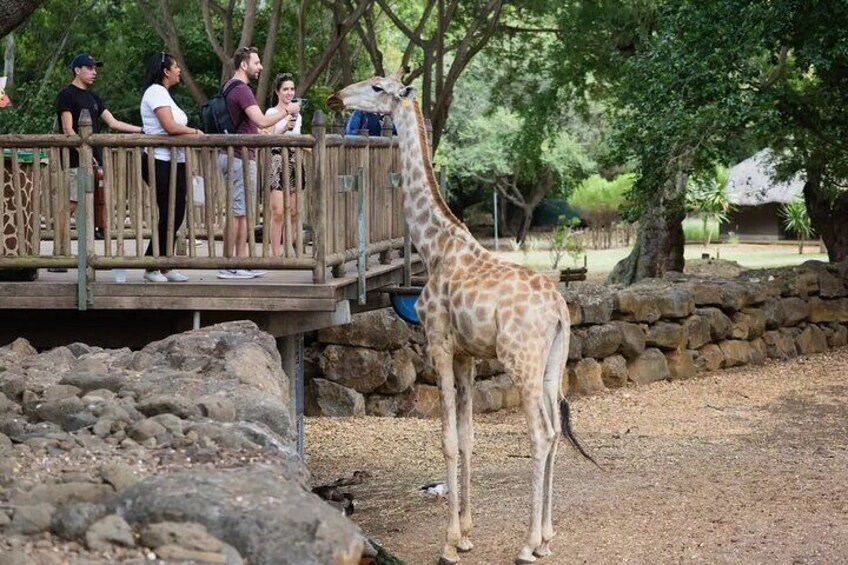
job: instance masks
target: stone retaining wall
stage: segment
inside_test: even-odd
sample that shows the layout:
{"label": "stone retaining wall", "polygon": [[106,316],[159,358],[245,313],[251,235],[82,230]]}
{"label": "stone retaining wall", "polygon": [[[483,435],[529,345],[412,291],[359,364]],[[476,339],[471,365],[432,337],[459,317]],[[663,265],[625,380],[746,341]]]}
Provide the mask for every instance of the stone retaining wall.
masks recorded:
{"label": "stone retaining wall", "polygon": [[[590,290],[564,290],[573,322],[567,375],[563,376],[563,390],[579,394],[594,393],[617,387],[639,385],[666,379],[683,379],[719,369],[822,352],[848,344],[848,263],[828,264],[810,260],[799,267],[746,273],[735,279],[704,279],[675,274],[660,280],[651,280],[626,288],[604,287]],[[306,415],[346,416],[358,415],[430,417],[440,415],[436,375],[425,361],[426,341],[420,328],[410,328],[387,310],[356,315],[352,324],[321,331],[307,352]],[[478,361],[474,412],[489,412],[518,406],[519,394],[498,362]]]}

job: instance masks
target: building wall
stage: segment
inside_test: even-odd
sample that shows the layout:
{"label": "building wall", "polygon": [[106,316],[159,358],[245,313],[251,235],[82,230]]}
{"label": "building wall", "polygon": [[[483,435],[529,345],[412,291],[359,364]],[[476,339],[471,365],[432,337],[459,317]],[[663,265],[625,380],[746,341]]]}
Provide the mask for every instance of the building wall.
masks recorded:
{"label": "building wall", "polygon": [[788,239],[787,235],[782,226],[779,213],[780,204],[774,203],[769,203],[756,206],[744,206],[729,214],[728,222],[721,225],[721,232],[723,236],[733,232],[744,238],[769,240]]}

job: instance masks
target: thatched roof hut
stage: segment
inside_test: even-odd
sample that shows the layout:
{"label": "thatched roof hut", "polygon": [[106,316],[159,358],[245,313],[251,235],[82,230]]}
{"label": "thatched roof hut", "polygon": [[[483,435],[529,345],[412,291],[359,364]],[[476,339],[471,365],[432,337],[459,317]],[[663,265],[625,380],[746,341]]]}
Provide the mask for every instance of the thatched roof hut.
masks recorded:
{"label": "thatched roof hut", "polygon": [[785,204],[802,198],[804,180],[802,174],[797,174],[787,182],[773,182],[774,171],[772,150],[764,149],[730,169],[727,191],[728,199],[738,206],[757,206],[769,203]]}

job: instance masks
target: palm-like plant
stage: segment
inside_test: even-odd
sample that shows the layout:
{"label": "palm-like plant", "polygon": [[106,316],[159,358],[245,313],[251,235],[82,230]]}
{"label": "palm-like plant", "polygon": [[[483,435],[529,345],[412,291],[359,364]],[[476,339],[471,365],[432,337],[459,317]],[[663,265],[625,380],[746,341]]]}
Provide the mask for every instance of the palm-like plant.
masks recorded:
{"label": "palm-like plant", "polygon": [[782,206],[780,212],[785,228],[794,233],[799,242],[799,254],[803,254],[804,241],[811,236],[813,232],[811,221],[807,212],[804,200],[797,200],[783,205]]}
{"label": "palm-like plant", "polygon": [[709,178],[703,179],[695,179],[688,190],[686,198],[687,207],[689,211],[697,214],[701,219],[703,226],[704,248],[709,246],[711,235],[708,225],[711,220],[720,223],[727,222],[728,214],[736,208],[728,199],[726,191],[729,178],[729,169],[717,164],[713,175]]}

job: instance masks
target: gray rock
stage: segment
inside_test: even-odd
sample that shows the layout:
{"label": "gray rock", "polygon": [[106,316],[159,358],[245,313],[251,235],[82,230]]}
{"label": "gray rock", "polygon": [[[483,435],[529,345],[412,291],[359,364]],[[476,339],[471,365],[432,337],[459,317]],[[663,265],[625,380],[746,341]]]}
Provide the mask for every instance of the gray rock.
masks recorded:
{"label": "gray rock", "polygon": [[173,414],[168,413],[164,414],[160,414],[151,418],[150,419],[158,423],[165,428],[170,435],[176,437],[181,437],[183,434],[183,420]]}
{"label": "gray rock", "polygon": [[[583,337],[572,327],[570,334],[568,357],[568,361],[580,360],[583,356]],[[432,384],[438,384],[437,382]]]}
{"label": "gray rock", "polygon": [[713,341],[721,340],[728,336],[732,323],[729,317],[724,314],[720,309],[708,307],[709,308],[700,308],[696,309],[696,314],[705,318],[709,321],[710,327],[710,334]]}
{"label": "gray rock", "polygon": [[845,284],[844,280],[825,270],[818,273],[819,293],[822,298],[840,298],[848,295],[848,289]]}
{"label": "gray rock", "polygon": [[666,358],[669,370],[673,379],[687,379],[693,377],[698,372],[694,361],[694,357],[692,352],[688,350],[679,350],[666,353]]}
{"label": "gray rock", "polygon": [[79,395],[81,391],[79,388],[71,385],[66,385],[58,384],[49,386],[45,389],[42,395],[42,400],[47,401],[54,401],[64,399],[70,397],[75,397]]}
{"label": "gray rock", "polygon": [[415,366],[413,362],[413,351],[407,346],[406,346],[391,352],[391,363],[389,373],[386,381],[380,386],[375,391],[382,394],[398,394],[409,390],[416,380],[416,375]]}
{"label": "gray rock", "polygon": [[505,372],[505,368],[502,362],[496,359],[476,359],[475,374],[478,378],[485,378],[501,374]]}
{"label": "gray rock", "polygon": [[141,444],[151,439],[162,440],[167,437],[167,429],[153,419],[149,418],[140,422],[133,424],[129,429],[127,433],[128,437]]}
{"label": "gray rock", "polygon": [[61,399],[44,402],[37,406],[35,413],[41,420],[54,423],[60,426],[67,431],[75,431],[85,427],[93,425],[97,420],[96,416],[85,409],[85,406],[81,399],[75,396],[70,396]]}
{"label": "gray rock", "polygon": [[626,321],[632,321],[652,323],[660,319],[661,314],[656,297],[651,294],[634,290],[626,290],[618,292],[615,296],[616,304],[616,308]]}
{"label": "gray rock", "polygon": [[332,417],[353,416],[365,415],[365,403],[364,396],[355,390],[325,379],[314,379],[306,385],[305,414],[311,416],[328,416]]}
{"label": "gray rock", "polygon": [[11,522],[5,531],[8,534],[33,535],[48,530],[50,526],[52,516],[56,509],[53,505],[46,503],[37,503],[39,504],[16,506]]}
{"label": "gray rock", "polygon": [[396,349],[406,344],[411,336],[408,326],[394,315],[389,308],[354,315],[351,324],[322,329],[318,333],[318,339],[320,343],[384,350]]}
{"label": "gray rock", "polygon": [[26,338],[19,337],[12,342],[4,346],[0,349],[22,356],[32,356],[37,355],[37,351]]}
{"label": "gray rock", "polygon": [[73,502],[86,502],[97,503],[105,501],[113,495],[114,491],[111,486],[102,484],[85,483],[38,484],[29,491],[16,494],[11,500],[12,504],[29,505],[47,503],[57,507]]}
{"label": "gray rock", "polygon": [[826,335],[823,330],[814,324],[810,324],[800,332],[796,339],[796,343],[799,354],[804,355],[823,352],[827,350],[828,345]]}
{"label": "gray rock", "polygon": [[784,360],[796,357],[798,353],[794,335],[786,327],[779,330],[773,330],[764,333],[763,337],[766,347],[767,356],[770,358]]}
{"label": "gray rock", "polygon": [[95,351],[95,348],[86,344],[79,342],[75,342],[66,346],[73,355],[78,358],[84,355],[86,355]]}
{"label": "gray rock", "polygon": [[26,379],[23,375],[6,370],[0,374],[0,391],[10,399],[19,399],[26,388]]}
{"label": "gray rock", "polygon": [[4,433],[0,433],[0,453],[4,453],[12,448],[12,442],[10,438],[6,435]]}
{"label": "gray rock", "polygon": [[634,359],[640,355],[644,350],[646,346],[646,331],[639,325],[626,322],[613,322],[622,334],[621,343],[618,352],[627,359]]}
{"label": "gray rock", "polygon": [[695,365],[699,372],[710,372],[720,369],[724,364],[725,358],[719,346],[715,344],[711,343],[703,346],[698,350],[698,353],[694,360]]}
{"label": "gray rock", "polygon": [[102,504],[97,504],[85,502],[78,502],[65,505],[59,508],[53,515],[50,526],[50,530],[55,534],[65,539],[72,540],[77,540],[82,538],[91,525],[107,515],[107,508]]}
{"label": "gray rock", "polygon": [[601,377],[605,386],[609,388],[618,388],[626,385],[628,377],[627,361],[622,355],[614,355],[604,359],[601,363]]}
{"label": "gray rock", "polygon": [[730,367],[748,364],[753,361],[752,345],[747,341],[741,340],[724,340],[717,344],[725,358],[724,367]]}
{"label": "gray rock", "polygon": [[692,282],[682,285],[682,289],[689,293],[696,307],[711,306],[722,306],[722,300],[721,285],[717,283],[708,281],[692,281]]}
{"label": "gray rock", "polygon": [[809,301],[810,311],[809,320],[814,323],[829,322],[848,322],[848,298],[844,298],[823,300],[817,297],[812,297]]}
{"label": "gray rock", "polygon": [[197,406],[200,411],[201,416],[220,422],[233,422],[236,418],[236,410],[234,405],[229,399],[219,396],[206,396],[197,401]]}
{"label": "gray rock", "polygon": [[116,374],[107,374],[83,372],[71,372],[64,375],[58,384],[71,385],[77,387],[84,393],[100,389],[106,389],[115,392],[119,392],[123,385],[122,378]]}
{"label": "gray rock", "polygon": [[88,373],[105,375],[109,370],[109,368],[103,359],[96,357],[84,357],[78,359],[74,365],[74,371],[82,373]]}
{"label": "gray rock", "polygon": [[660,321],[649,326],[646,338],[646,345],[650,347],[656,347],[666,350],[675,350],[683,348],[686,344],[688,336],[682,325],[676,323]]}
{"label": "gray rock", "polygon": [[102,465],[100,471],[100,476],[104,482],[113,486],[117,492],[137,483],[139,479],[134,475],[132,467],[121,461],[115,461]]}
{"label": "gray rock", "polygon": [[690,293],[678,288],[671,288],[658,293],[657,298],[657,304],[660,310],[661,316],[668,319],[675,319],[684,318],[690,315],[694,311],[695,303]]}
{"label": "gray rock", "polygon": [[486,413],[499,411],[503,405],[503,392],[499,386],[490,380],[476,382],[474,386],[474,393],[472,403],[474,413]]}
{"label": "gray rock", "polygon": [[762,336],[766,330],[767,318],[765,311],[761,308],[745,308],[740,314],[747,316],[748,334],[748,339],[752,340]]}
{"label": "gray rock", "polygon": [[767,330],[775,330],[784,325],[785,315],[783,308],[783,304],[781,300],[773,298],[770,298],[765,301],[761,307],[766,319],[765,323]]}
{"label": "gray rock", "polygon": [[384,384],[388,379],[391,363],[391,356],[389,352],[359,347],[349,347],[337,345],[328,345],[322,353],[319,362],[324,378],[361,393],[369,393],[374,391]]}
{"label": "gray rock", "polygon": [[836,323],[832,323],[827,326],[830,331],[827,335],[827,340],[829,348],[836,348],[843,347],[848,344],[848,328],[844,325]]}
{"label": "gray rock", "polygon": [[11,519],[5,510],[0,510],[0,530],[1,530],[6,527],[11,523]]}
{"label": "gray rock", "polygon": [[144,398],[137,403],[137,410],[146,416],[150,417],[162,414],[172,414],[180,418],[190,418],[200,415],[200,411],[195,402],[187,398],[176,395],[159,394]]}
{"label": "gray rock", "polygon": [[628,363],[628,369],[629,379],[636,384],[648,384],[655,381],[668,379],[671,375],[666,358],[660,350],[655,348],[646,348],[641,355]]}
{"label": "gray rock", "polygon": [[104,402],[113,401],[116,397],[116,393],[107,389],[96,389],[98,390],[91,391],[85,394],[82,398],[83,402],[89,403]]}
{"label": "gray rock", "polygon": [[605,292],[580,295],[579,302],[581,315],[578,321],[572,320],[572,325],[588,324],[586,325],[601,324],[606,324],[611,320],[615,305],[615,297],[610,293]]}
{"label": "gray rock", "polygon": [[818,273],[812,272],[805,272],[797,275],[792,283],[790,283],[791,287],[794,288],[795,294],[802,296],[817,294],[819,291],[819,277]]}
{"label": "gray rock", "polygon": [[568,365],[569,391],[579,394],[590,394],[606,390],[602,375],[602,368],[600,363],[596,360],[592,358],[585,358],[572,365]]}
{"label": "gray rock", "polygon": [[173,545],[192,550],[219,552],[223,550],[225,543],[210,534],[202,524],[195,523],[161,522],[148,525],[142,529],[139,542],[144,546],[156,550],[167,545]]}
{"label": "gray rock", "polygon": [[613,354],[618,351],[622,341],[622,333],[617,324],[605,324],[591,326],[587,329],[581,332],[583,339],[583,358],[603,358]]}
{"label": "gray rock", "polygon": [[808,302],[798,297],[788,297],[781,300],[782,309],[784,314],[783,325],[789,327],[798,325],[799,323],[808,319],[810,314],[810,306]]}
{"label": "gray rock", "polygon": [[0,565],[32,565],[32,555],[22,550],[14,549],[0,553]]}
{"label": "gray rock", "polygon": [[277,565],[315,563],[357,563],[362,553],[362,535],[357,526],[305,489],[304,485],[281,474],[280,467],[258,466],[259,467],[212,471],[196,470],[160,474],[147,479],[119,494],[115,502],[115,510],[133,523],[146,524],[168,521],[201,523],[212,536],[231,545],[253,565]]}
{"label": "gray rock", "polygon": [[698,315],[691,315],[683,323],[684,330],[687,338],[687,347],[690,349],[697,349],[710,341],[711,337],[711,330],[709,320],[702,316]]}
{"label": "gray rock", "polygon": [[135,539],[132,530],[127,522],[121,517],[115,514],[111,514],[102,518],[90,526],[85,535],[86,546],[91,550],[96,551],[110,551],[114,545],[126,547],[135,547]]}
{"label": "gray rock", "polygon": [[365,400],[365,409],[367,415],[381,417],[394,417],[407,415],[414,408],[414,392],[411,387],[409,390],[403,393],[395,395],[389,395],[371,394]]}

